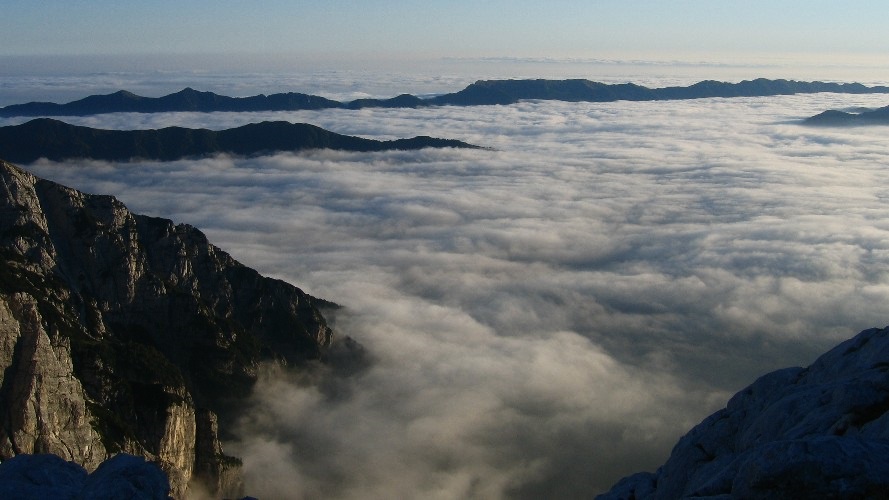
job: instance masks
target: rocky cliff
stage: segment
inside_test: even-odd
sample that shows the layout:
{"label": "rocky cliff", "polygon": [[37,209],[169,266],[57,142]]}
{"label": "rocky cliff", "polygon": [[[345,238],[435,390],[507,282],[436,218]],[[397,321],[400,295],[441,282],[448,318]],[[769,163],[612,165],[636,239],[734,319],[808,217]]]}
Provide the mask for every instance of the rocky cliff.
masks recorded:
{"label": "rocky cliff", "polygon": [[284,282],[263,277],[214,246],[196,228],[131,213],[114,197],[88,195],[39,178],[0,160],[0,454],[0,460],[24,453],[52,453],[92,470],[117,451],[138,455],[159,463],[169,476],[174,496],[183,496],[189,482],[198,479],[213,495],[239,496],[238,460],[223,453],[216,432],[234,417],[233,410],[252,388],[260,362],[268,360],[291,365],[320,357],[331,341],[331,333],[318,307],[329,305]]}
{"label": "rocky cliff", "polygon": [[666,463],[656,473],[641,473],[625,478],[598,499],[676,499],[680,498],[743,499],[820,499],[829,498],[846,499],[889,498],[889,332],[889,328],[866,330],[823,355],[807,368],[788,368],[765,375],[733,397],[725,408],[711,415],[679,440]]}

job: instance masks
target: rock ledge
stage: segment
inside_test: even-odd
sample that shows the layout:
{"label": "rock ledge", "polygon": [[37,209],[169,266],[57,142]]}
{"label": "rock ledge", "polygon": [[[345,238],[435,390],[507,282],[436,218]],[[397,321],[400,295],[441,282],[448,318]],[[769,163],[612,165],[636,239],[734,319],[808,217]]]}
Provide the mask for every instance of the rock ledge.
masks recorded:
{"label": "rock ledge", "polygon": [[721,499],[748,498],[771,499],[796,498],[889,498],[889,329],[869,329],[828,351],[807,368],[788,368],[767,374],[731,398],[726,407],[707,418],[679,440],[667,462],[656,473],[639,473],[621,480],[608,493],[598,496],[598,500],[704,498]]}

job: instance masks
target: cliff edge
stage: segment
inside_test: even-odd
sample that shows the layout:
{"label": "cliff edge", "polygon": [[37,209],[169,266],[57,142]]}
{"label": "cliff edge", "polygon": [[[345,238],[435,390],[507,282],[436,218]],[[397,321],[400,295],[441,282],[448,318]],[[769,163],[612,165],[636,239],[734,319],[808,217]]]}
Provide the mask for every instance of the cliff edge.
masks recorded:
{"label": "cliff edge", "polygon": [[655,473],[640,473],[624,478],[598,500],[703,498],[710,499],[816,499],[831,498],[854,499],[889,499],[889,332],[888,328],[866,330],[824,354],[807,368],[788,368],[767,374],[731,398],[726,407],[710,416],[679,440],[666,463]]}
{"label": "cliff edge", "polygon": [[158,463],[169,476],[174,497],[183,497],[190,481],[200,481],[211,494],[232,497],[241,496],[240,461],[223,453],[217,435],[255,383],[260,362],[270,360],[287,366],[322,357],[333,335],[318,307],[329,305],[280,280],[269,279],[244,266],[213,245],[196,228],[162,219],[133,214],[114,197],[89,195],[34,176],[7,162],[0,161],[0,452],[0,461],[21,454],[52,453],[93,470],[108,457],[123,451]]}

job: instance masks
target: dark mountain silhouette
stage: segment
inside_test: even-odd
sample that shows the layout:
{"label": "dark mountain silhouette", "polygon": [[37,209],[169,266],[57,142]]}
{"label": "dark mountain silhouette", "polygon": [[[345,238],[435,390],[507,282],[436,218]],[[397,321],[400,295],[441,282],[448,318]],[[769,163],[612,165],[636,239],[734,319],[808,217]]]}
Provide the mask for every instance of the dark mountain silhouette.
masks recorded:
{"label": "dark mountain silhouette", "polygon": [[802,93],[834,92],[839,93],[889,93],[889,87],[869,87],[856,83],[848,84],[760,79],[731,83],[708,80],[684,87],[648,88],[630,83],[620,84],[605,84],[582,79],[560,80],[540,80],[487,80],[479,81],[456,93],[444,95],[431,99],[431,103],[458,105],[489,104],[509,104],[525,99],[598,102],[608,102],[620,100],[639,101],[662,100],[675,100],[720,97],[724,98],[783,95]]}
{"label": "dark mountain silhouette", "polygon": [[620,100],[653,100],[656,90],[632,84],[607,84],[580,79],[564,80],[539,80],[491,80],[479,81],[456,93],[443,95],[432,99],[435,104],[467,105],[480,104],[508,104],[528,99],[545,100],[606,102]]}
{"label": "dark mountain silhouette", "polygon": [[747,80],[734,84],[709,80],[703,81],[687,87],[668,87],[654,90],[657,99],[683,99],[717,97],[749,97],[817,93],[826,92],[852,94],[889,93],[889,87],[883,86],[868,87],[857,83],[807,82],[779,79],[775,80],[761,79]]}
{"label": "dark mountain silhouette", "polygon": [[409,94],[403,94],[389,99],[360,99],[349,102],[344,106],[350,109],[358,109],[372,107],[397,108],[416,108],[430,105],[430,102]]}
{"label": "dark mountain silhouette", "polygon": [[112,161],[125,161],[136,158],[169,161],[187,157],[194,157],[223,153],[248,156],[271,152],[317,149],[328,149],[363,152],[391,150],[414,150],[430,147],[476,148],[477,147],[460,141],[419,136],[409,139],[382,141],[337,134],[312,125],[279,121],[257,123],[220,131],[174,127],[146,130],[109,130],[70,125],[64,122],[47,118],[39,118],[20,125],[0,127],[0,157],[19,163],[27,163],[42,158],[58,161],[75,158],[85,158]]}
{"label": "dark mountain silhouette", "polygon": [[511,104],[524,99],[555,100],[575,102],[608,102],[620,100],[640,101],[689,99],[719,97],[746,97],[828,92],[860,94],[869,93],[889,93],[889,87],[881,86],[868,87],[858,83],[805,82],[789,80],[758,79],[732,83],[709,80],[682,87],[650,88],[630,83],[608,84],[581,79],[555,80],[527,79],[523,80],[480,80],[457,92],[426,99],[407,94],[388,99],[360,99],[345,103],[317,96],[298,93],[284,93],[234,98],[187,88],[173,94],[157,98],[143,97],[124,91],[103,95],[96,95],[64,104],[37,102],[10,105],[0,109],[0,116],[78,116],[117,112],[140,112],[144,113],[186,111],[212,112],[217,111],[241,112],[254,111],[289,111],[309,109],[341,108],[358,109],[367,107],[412,108],[435,105],[457,105],[461,106]]}
{"label": "dark mountain silhouette", "polygon": [[228,97],[209,92],[201,92],[188,87],[178,92],[157,98],[143,97],[123,90],[107,95],[95,95],[64,104],[37,102],[6,106],[0,110],[0,116],[81,116],[117,112],[140,112],[144,113],[186,111],[208,112],[221,111],[240,112],[286,110],[319,109],[342,106],[339,102],[316,96],[298,93],[282,93],[269,96],[261,95],[239,98]]}
{"label": "dark mountain silhouette", "polygon": [[867,110],[856,113],[847,112],[835,110],[829,110],[808,118],[803,123],[807,125],[824,126],[859,125],[870,125],[889,124],[889,106],[871,110]]}

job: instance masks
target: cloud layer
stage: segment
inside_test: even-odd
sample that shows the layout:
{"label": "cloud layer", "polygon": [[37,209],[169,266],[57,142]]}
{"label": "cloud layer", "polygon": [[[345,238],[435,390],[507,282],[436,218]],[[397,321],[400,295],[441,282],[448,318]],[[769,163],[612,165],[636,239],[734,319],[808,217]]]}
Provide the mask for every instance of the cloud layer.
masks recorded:
{"label": "cloud layer", "polygon": [[883,96],[822,95],[639,103],[523,102],[515,106],[249,114],[113,115],[81,119],[80,123],[117,129],[179,125],[224,128],[268,118],[309,122],[337,132],[383,139],[424,134],[458,139],[495,148],[490,151],[436,150],[366,154],[323,152],[244,159],[222,157],[193,161],[112,165],[92,162],[30,165],[36,174],[91,192],[115,194],[134,210],[193,224],[244,263],[347,306],[334,319],[337,333],[354,337],[366,347],[373,363],[357,375],[329,375],[321,385],[291,374],[268,372],[245,413],[239,439],[227,448],[245,458],[250,493],[259,497],[352,498],[588,498],[625,474],[661,464],[679,435],[759,374],[783,366],[808,363],[820,352],[864,328],[889,324],[889,189],[889,148],[880,129],[809,129],[796,121],[828,108],[885,105]]}

